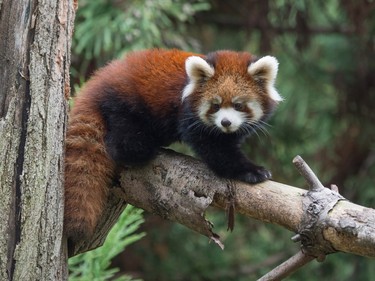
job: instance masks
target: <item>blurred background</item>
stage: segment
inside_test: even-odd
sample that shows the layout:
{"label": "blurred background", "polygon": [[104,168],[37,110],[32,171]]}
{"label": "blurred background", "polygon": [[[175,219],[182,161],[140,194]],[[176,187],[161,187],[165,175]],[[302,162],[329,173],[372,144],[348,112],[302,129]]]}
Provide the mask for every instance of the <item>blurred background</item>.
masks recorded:
{"label": "blurred background", "polygon": [[[290,162],[298,154],[302,156],[326,186],[332,183],[338,185],[341,195],[356,203],[375,208],[375,25],[375,0],[230,0],[127,0],[79,0],[72,50],[72,82],[76,92],[93,71],[113,59],[123,56],[126,52],[153,47],[176,48],[202,53],[221,49],[244,50],[260,56],[270,54],[278,58],[280,64],[277,85],[278,90],[285,99],[279,106],[266,129],[249,139],[244,148],[256,162],[269,168],[273,173],[273,180],[295,186],[304,187],[304,181]],[[282,228],[236,215],[236,225],[233,233],[226,232],[226,218],[224,212],[212,209],[207,216],[215,223],[215,231],[221,235],[226,247],[223,251],[203,237],[184,227],[149,214],[144,214],[145,221],[137,232],[147,233],[142,239],[130,245],[110,262],[111,268],[118,268],[117,276],[124,273],[133,277],[145,280],[255,280],[297,251],[299,247],[291,242],[290,237],[294,234]],[[328,256],[323,263],[312,262],[287,280],[375,280],[375,261],[367,258],[340,253]],[[178,146],[184,152],[184,147]]]}

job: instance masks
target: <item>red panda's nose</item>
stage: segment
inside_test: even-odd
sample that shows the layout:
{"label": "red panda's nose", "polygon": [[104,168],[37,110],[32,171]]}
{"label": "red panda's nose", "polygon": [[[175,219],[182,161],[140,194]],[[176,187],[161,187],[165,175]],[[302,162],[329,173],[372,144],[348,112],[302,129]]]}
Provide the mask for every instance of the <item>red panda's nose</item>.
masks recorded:
{"label": "red panda's nose", "polygon": [[226,128],[230,126],[231,124],[230,120],[226,119],[228,118],[223,118],[221,121],[221,125]]}

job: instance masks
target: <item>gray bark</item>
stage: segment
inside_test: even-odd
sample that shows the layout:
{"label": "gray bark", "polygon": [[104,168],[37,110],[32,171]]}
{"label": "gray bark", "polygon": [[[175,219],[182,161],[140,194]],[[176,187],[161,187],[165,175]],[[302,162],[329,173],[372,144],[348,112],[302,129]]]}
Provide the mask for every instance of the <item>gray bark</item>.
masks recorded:
{"label": "gray bark", "polygon": [[[357,205],[344,199],[334,191],[327,188],[322,189],[317,193],[271,181],[266,182],[255,185],[249,185],[244,183],[219,179],[202,163],[198,160],[169,151],[164,151],[151,163],[145,167],[124,170],[121,175],[121,187],[113,187],[112,196],[107,207],[106,216],[102,218],[103,229],[108,229],[111,223],[112,211],[117,214],[122,205],[126,202],[171,220],[176,221],[212,239],[221,246],[218,235],[213,232],[212,224],[204,218],[205,210],[212,205],[225,210],[234,202],[235,212],[263,221],[279,225],[296,233],[300,233],[298,241],[302,241],[302,248],[304,252],[319,258],[324,255],[339,251],[370,257],[375,257],[375,210]],[[80,252],[100,246],[103,239],[98,239],[104,232],[99,228],[95,240],[80,246],[75,252]]]}
{"label": "gray bark", "polygon": [[67,278],[65,244],[62,238],[63,216],[63,146],[69,86],[70,46],[73,27],[74,11],[72,0],[49,1],[8,1],[0,2],[0,159],[0,249],[0,280],[63,280]]}

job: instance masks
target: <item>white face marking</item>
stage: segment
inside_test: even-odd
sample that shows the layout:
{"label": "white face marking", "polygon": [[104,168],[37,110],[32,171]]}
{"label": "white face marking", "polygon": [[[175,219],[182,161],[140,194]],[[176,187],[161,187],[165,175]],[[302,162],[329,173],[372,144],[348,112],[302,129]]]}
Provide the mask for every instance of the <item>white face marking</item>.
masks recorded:
{"label": "white face marking", "polygon": [[[220,106],[222,101],[221,97],[217,97],[212,100],[202,103],[199,107],[198,113],[200,118],[206,125],[210,126],[214,125],[219,128],[222,132],[227,133],[232,133],[236,131],[240,128],[242,124],[246,122],[250,123],[259,121],[263,117],[264,113],[261,104],[257,101],[253,100],[243,104],[251,111],[251,118],[249,117],[247,112],[237,110],[232,107],[221,108],[216,112],[209,114],[208,113],[213,105],[217,104]],[[238,102],[240,98],[236,97],[232,100],[233,103]]]}
{"label": "white face marking", "polygon": [[[230,133],[234,132],[239,129],[239,128],[245,120],[245,117],[243,112],[241,112],[237,111],[232,108],[221,108],[221,109],[212,115],[213,116],[213,120],[216,126],[222,131],[226,133]],[[226,126],[224,126],[225,122],[228,122]]]}
{"label": "white face marking", "polygon": [[259,102],[255,101],[252,101],[247,103],[248,108],[252,111],[253,115],[253,120],[256,121],[260,120],[263,115],[263,111],[261,106]]}
{"label": "white face marking", "polygon": [[210,122],[207,117],[207,113],[209,110],[211,106],[209,102],[206,102],[202,103],[199,107],[198,113],[201,120],[205,123],[209,125],[210,123]]}

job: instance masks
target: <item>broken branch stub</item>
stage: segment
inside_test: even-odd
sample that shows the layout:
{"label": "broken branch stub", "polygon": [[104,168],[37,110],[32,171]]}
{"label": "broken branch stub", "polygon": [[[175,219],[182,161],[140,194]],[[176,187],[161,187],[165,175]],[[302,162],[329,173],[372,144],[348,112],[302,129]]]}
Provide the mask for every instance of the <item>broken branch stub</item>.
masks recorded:
{"label": "broken branch stub", "polygon": [[317,177],[312,170],[302,158],[302,157],[298,155],[293,159],[293,163],[296,167],[299,172],[305,179],[311,191],[312,190],[318,191],[319,189],[323,189],[325,188]]}

